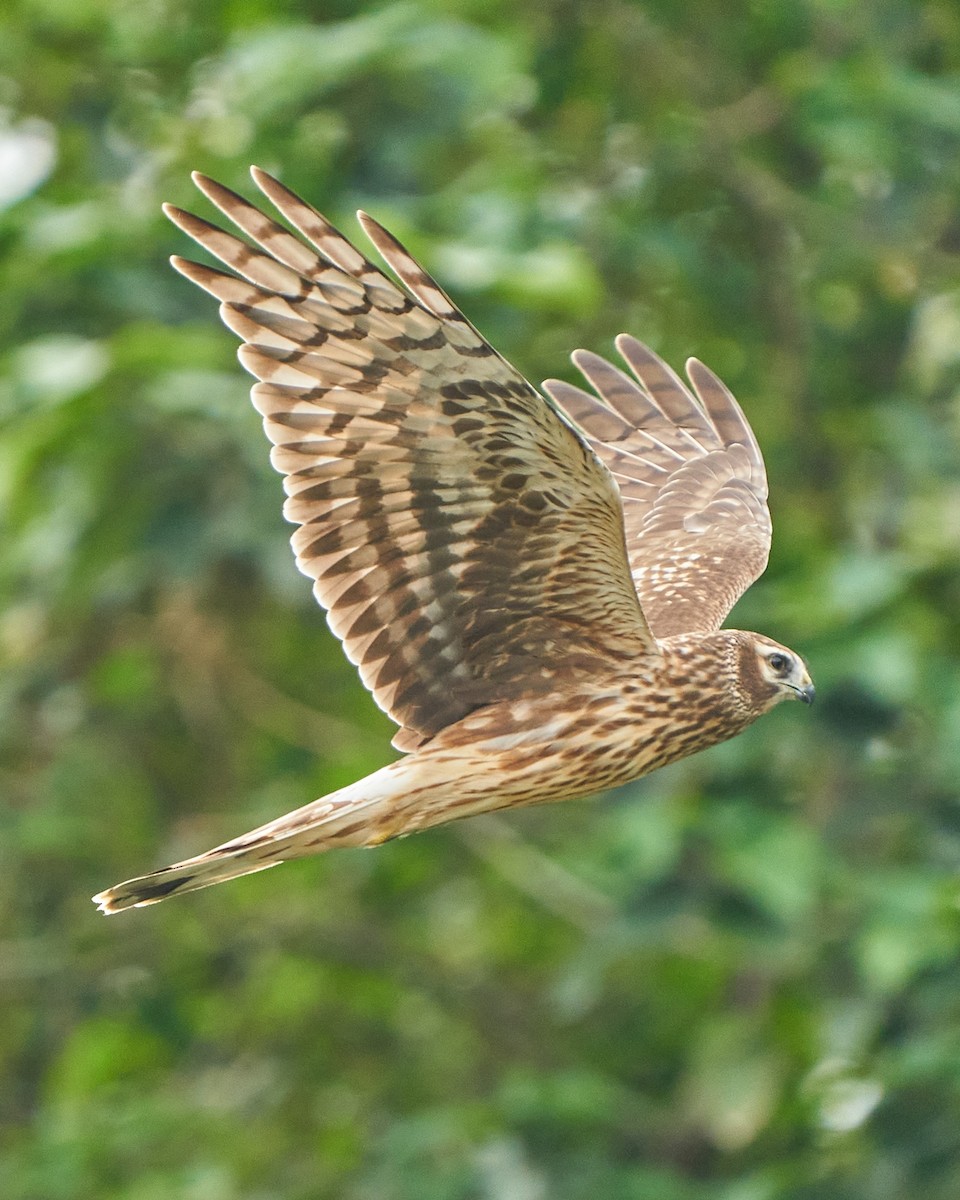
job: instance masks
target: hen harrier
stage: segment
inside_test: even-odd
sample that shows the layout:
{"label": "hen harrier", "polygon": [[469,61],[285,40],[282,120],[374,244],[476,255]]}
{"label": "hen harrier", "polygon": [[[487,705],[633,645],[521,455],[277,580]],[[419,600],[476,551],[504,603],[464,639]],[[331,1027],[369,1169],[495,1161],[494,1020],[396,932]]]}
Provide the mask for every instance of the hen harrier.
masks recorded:
{"label": "hen harrier", "polygon": [[406,290],[384,275],[315,210],[256,167],[253,180],[303,241],[235,193],[197,173],[195,184],[256,246],[170,205],[167,216],[236,274],[174,258],[175,269],[220,300],[222,320],[241,337],[240,362],[260,381],[251,389],[284,482],[297,562],[374,699],[400,726],[392,744],[407,755],[367,777],[197,857],[105,890],[94,899],[106,914],[146,904],[338,846],[367,846],[465,816],[507,807],[579,797],[626,782],[735,735],[785,697],[812,702],[815,688],[799,655],[760,634],[719,629],[731,606],[766,566],[771,534],[764,465],[751,429],[732,394],[699,360],[686,364],[692,391],[651,350],[624,334],[615,342],[633,377],[586,350],[572,358],[597,395],[556,380],[545,381],[546,399],[489,345],[390,233],[361,212],[359,222]]}

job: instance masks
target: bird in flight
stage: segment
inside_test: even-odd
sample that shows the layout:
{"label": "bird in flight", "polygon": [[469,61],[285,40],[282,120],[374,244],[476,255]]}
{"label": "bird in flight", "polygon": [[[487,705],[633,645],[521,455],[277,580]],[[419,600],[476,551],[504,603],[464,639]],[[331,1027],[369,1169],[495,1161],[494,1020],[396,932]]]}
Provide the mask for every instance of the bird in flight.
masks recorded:
{"label": "bird in flight", "polygon": [[228,268],[228,272],[174,257],[174,268],[219,300],[222,320],[241,338],[240,362],[258,381],[251,390],[285,486],[296,560],[373,699],[400,726],[392,744],[405,755],[367,777],[198,856],[104,890],[93,899],[106,914],[150,903],[335,847],[370,846],[462,817],[522,805],[580,797],[624,783],[736,735],[784,698],[813,702],[814,688],[802,658],[762,634],[720,628],[732,605],[766,567],[771,535],[764,464],[752,431],[733,395],[704,364],[689,359],[686,383],[641,342],[622,334],[615,343],[630,373],[585,350],[571,356],[593,391],[550,379],[539,392],[493,349],[390,233],[362,212],[360,224],[400,283],[385,275],[316,211],[270,175],[253,167],[252,179],[296,234],[226,187],[195,173],[195,184],[248,240],[170,205],[165,215]]}

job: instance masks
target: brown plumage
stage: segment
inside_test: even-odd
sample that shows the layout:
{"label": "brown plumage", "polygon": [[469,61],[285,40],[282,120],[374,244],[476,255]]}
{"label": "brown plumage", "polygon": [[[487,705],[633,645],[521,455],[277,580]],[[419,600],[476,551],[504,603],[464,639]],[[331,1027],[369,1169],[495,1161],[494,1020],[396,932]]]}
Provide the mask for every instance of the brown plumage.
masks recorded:
{"label": "brown plumage", "polygon": [[752,432],[733,396],[703,364],[689,360],[690,390],[654,353],[625,334],[616,343],[633,376],[582,350],[572,356],[597,395],[553,379],[541,395],[495,352],[391,235],[362,213],[359,221],[406,289],[396,286],[313,209],[256,167],[253,180],[304,241],[233,192],[198,174],[196,185],[256,246],[169,205],[166,215],[235,273],[174,258],[176,269],[220,300],[222,320],[242,338],[240,361],[259,381],[252,391],[288,495],[284,515],[299,526],[292,539],[297,561],[375,700],[400,726],[393,745],[409,754],[376,773],[200,856],[106,890],[94,899],[105,913],[148,903],[333,847],[369,845],[464,816],[509,806],[580,797],[627,781],[735,735],[783,698],[813,699],[810,677],[797,654],[758,634],[719,629],[731,606],[766,566],[771,533],[763,462]]}

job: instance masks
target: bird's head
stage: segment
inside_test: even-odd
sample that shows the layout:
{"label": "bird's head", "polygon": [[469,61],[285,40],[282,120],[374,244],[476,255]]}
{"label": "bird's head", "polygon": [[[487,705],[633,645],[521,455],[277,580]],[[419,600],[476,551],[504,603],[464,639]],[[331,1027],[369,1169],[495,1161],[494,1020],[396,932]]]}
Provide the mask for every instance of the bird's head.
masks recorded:
{"label": "bird's head", "polygon": [[815,697],[815,689],[805,663],[795,652],[760,634],[744,635],[741,652],[740,676],[754,706],[765,710],[785,699],[797,699],[811,705]]}

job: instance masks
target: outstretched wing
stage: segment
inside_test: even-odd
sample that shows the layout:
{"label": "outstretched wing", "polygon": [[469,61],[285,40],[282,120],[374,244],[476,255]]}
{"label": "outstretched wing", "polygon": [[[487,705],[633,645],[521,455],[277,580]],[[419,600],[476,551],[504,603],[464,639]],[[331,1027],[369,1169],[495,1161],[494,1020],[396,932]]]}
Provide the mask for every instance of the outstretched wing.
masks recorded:
{"label": "outstretched wing", "polygon": [[766,477],[761,453],[746,418],[732,394],[712,372],[695,358],[688,361],[687,372],[693,391],[652,351],[632,337],[620,334],[615,343],[636,379],[594,354],[576,350],[572,359],[596,391],[596,396],[561,381],[547,380],[543,387],[587,437],[620,486],[631,571],[647,621],[658,639],[689,632],[717,630],[738,598],[766,567],[771,539]]}
{"label": "outstretched wing", "polygon": [[236,194],[199,174],[194,182],[258,248],[182,210],[166,206],[167,216],[237,274],[174,258],[176,269],[220,300],[222,320],[243,339],[240,362],[261,381],[251,389],[288,494],[284,514],[300,527],[291,539],[300,569],[315,580],[314,589],[333,629],[379,705],[401,726],[393,744],[410,750],[479,705],[548,688],[615,655],[659,654],[631,583],[618,487],[588,445],[539,393],[487,344],[393,237],[362,213],[359,218],[373,243],[409,290],[392,283],[316,211],[256,167],[253,180],[307,244]]}

